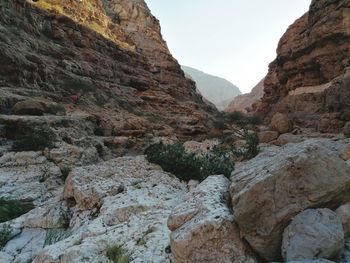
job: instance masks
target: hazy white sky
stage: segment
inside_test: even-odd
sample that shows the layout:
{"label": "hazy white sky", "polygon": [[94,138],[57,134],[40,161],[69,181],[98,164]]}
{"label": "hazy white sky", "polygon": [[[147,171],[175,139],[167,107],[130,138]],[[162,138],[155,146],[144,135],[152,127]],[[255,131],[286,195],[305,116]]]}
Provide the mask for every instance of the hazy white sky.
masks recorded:
{"label": "hazy white sky", "polygon": [[226,78],[240,88],[242,92],[248,92],[266,75],[269,63],[275,59],[277,45],[280,38],[290,25],[307,11],[311,0],[179,0],[145,0],[152,12],[160,21],[162,28],[162,34],[175,58],[183,65],[190,66],[211,74]]}

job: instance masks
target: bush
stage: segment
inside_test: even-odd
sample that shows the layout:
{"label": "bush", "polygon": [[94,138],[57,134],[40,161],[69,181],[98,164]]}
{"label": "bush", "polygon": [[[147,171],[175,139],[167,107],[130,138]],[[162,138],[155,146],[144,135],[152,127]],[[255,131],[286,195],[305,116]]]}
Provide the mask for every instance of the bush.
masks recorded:
{"label": "bush", "polygon": [[166,171],[172,173],[180,179],[186,181],[188,181],[192,179],[201,181],[211,175],[219,174],[223,174],[227,177],[229,177],[234,168],[234,163],[231,159],[229,154],[221,150],[215,150],[203,156],[197,156],[192,153],[187,153],[183,145],[179,143],[171,145],[166,145],[162,143],[154,144],[148,147],[145,152],[147,160],[150,162],[158,164]]}
{"label": "bush", "polygon": [[18,217],[28,212],[34,208],[34,205],[30,202],[25,202],[15,201],[0,199],[0,223],[8,221]]}
{"label": "bush", "polygon": [[123,249],[121,245],[116,245],[107,249],[107,257],[112,261],[115,263],[127,263],[131,262],[132,259],[131,258],[127,253],[128,252],[124,249]]}
{"label": "bush", "polygon": [[[223,138],[219,146],[216,147],[223,149],[228,149],[232,155],[240,159],[241,160],[254,158],[260,151],[259,145],[260,141],[258,135],[255,133],[251,133],[245,130],[241,130],[243,131],[235,131],[233,135]],[[237,139],[244,140],[245,140],[245,144],[243,147],[239,148],[232,147],[232,146]]]}
{"label": "bush", "polygon": [[7,224],[6,224],[1,227],[0,228],[0,249],[5,246],[7,242],[11,239],[12,230],[10,226]]}
{"label": "bush", "polygon": [[249,159],[254,158],[260,151],[259,145],[260,141],[258,135],[255,133],[247,133],[245,137],[246,143],[245,148],[244,146],[245,150],[244,156]]}
{"label": "bush", "polygon": [[45,127],[28,128],[24,135],[21,136],[20,139],[16,140],[14,145],[13,148],[14,151],[36,151],[43,150],[46,148],[54,148],[55,146],[55,139],[56,137],[53,131],[48,127],[43,126]]}

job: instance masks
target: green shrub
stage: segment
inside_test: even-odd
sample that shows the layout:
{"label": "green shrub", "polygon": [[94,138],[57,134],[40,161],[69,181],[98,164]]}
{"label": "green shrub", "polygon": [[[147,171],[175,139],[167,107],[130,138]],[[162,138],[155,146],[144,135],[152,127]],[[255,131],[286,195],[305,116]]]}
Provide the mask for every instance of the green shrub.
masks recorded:
{"label": "green shrub", "polygon": [[64,228],[59,228],[55,229],[48,229],[46,233],[44,244],[44,247],[47,246],[54,244],[70,236],[70,231]]}
{"label": "green shrub", "polygon": [[43,150],[46,148],[54,148],[55,146],[55,142],[56,136],[52,130],[48,127],[44,126],[42,127],[28,128],[24,133],[19,139],[15,141],[13,148],[14,151],[36,151]]}
{"label": "green shrub", "polygon": [[124,249],[123,249],[121,245],[116,245],[107,249],[107,257],[114,263],[127,263],[131,262],[132,259],[131,258],[127,253],[128,252]]}
{"label": "green shrub", "polygon": [[187,153],[183,145],[179,143],[171,145],[166,145],[162,143],[154,144],[148,147],[145,152],[147,160],[150,162],[158,164],[166,171],[172,173],[180,179],[186,181],[193,179],[202,181],[210,175],[223,174],[228,178],[234,169],[234,164],[229,153],[221,150],[214,150],[203,156],[197,156],[193,153]]}
{"label": "green shrub", "polygon": [[[222,138],[220,143],[218,147],[216,148],[223,149],[227,149],[227,151],[229,151],[231,155],[241,159],[250,159],[255,157],[260,151],[259,145],[260,141],[258,136],[256,133],[252,133],[245,130],[239,131],[236,130],[233,135],[223,138]],[[244,146],[240,148],[231,147],[237,139],[244,140],[245,142]]]}
{"label": "green shrub", "polygon": [[6,224],[1,227],[0,228],[0,249],[5,246],[7,242],[11,239],[12,230],[10,226],[11,225]]}
{"label": "green shrub", "polygon": [[233,111],[235,112],[227,113],[227,118],[230,123],[235,122],[242,121],[245,117],[243,113],[239,111]]}
{"label": "green shrub", "polygon": [[246,158],[250,159],[255,157],[260,151],[259,145],[260,141],[258,135],[255,133],[247,133],[245,136],[246,144],[244,148],[245,148],[245,152],[244,154]]}
{"label": "green shrub", "polygon": [[8,221],[18,217],[28,212],[34,208],[34,205],[30,202],[13,201],[9,200],[0,199],[0,223]]}

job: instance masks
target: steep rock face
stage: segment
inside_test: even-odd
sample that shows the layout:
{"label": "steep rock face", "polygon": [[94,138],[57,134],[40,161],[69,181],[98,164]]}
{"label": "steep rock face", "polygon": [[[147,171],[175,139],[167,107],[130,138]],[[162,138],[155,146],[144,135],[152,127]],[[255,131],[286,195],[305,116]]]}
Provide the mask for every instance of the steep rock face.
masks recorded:
{"label": "steep rock face", "polygon": [[109,130],[108,134],[141,137],[175,134],[182,138],[193,136],[202,137],[208,130],[210,115],[206,112],[215,111],[212,107],[208,106],[196,92],[194,83],[186,78],[176,60],[171,56],[165,43],[161,36],[159,22],[151,14],[144,1],[72,1],[44,0],[36,2],[20,0],[13,0],[0,4],[0,59],[2,63],[0,70],[0,113],[11,113],[11,109],[16,102],[29,99],[52,101],[62,104],[66,109],[68,115],[90,114],[100,130]]}
{"label": "steep rock face", "polygon": [[261,103],[257,106],[257,110],[269,119],[277,112],[289,114],[295,125],[318,129],[322,132],[339,132],[345,121],[350,119],[350,106],[349,102],[350,90],[350,78],[346,68],[350,66],[350,2],[346,0],[337,0],[333,1],[325,0],[312,0],[309,12],[296,21],[287,31],[281,39],[278,47],[276,60],[270,64],[269,72],[264,81],[264,95]]}
{"label": "steep rock face", "polygon": [[236,97],[233,99],[225,110],[226,112],[230,112],[239,111],[246,113],[248,109],[252,109],[252,105],[258,101],[260,99],[261,99],[264,93],[264,79],[263,79],[253,88],[251,92],[246,94],[240,95]]}
{"label": "steep rock face", "polygon": [[186,75],[187,75],[196,82],[196,85],[199,91],[206,99],[215,104],[216,107],[220,110],[224,110],[232,99],[242,93],[238,90],[240,89],[225,79],[216,76],[210,75],[196,69],[189,67],[185,66],[181,66]]}

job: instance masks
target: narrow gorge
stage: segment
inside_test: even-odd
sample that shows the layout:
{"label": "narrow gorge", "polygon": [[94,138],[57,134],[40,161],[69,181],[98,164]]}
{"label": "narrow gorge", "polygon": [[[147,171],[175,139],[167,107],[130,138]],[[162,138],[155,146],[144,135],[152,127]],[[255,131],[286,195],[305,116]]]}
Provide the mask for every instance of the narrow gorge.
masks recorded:
{"label": "narrow gorge", "polygon": [[200,83],[187,76],[171,53],[161,33],[160,23],[143,0],[2,0],[0,4],[0,263],[263,263],[267,262],[314,263],[350,263],[350,4],[348,0],[312,0],[309,11],[289,27],[279,42],[276,59],[270,64],[267,76],[248,94],[239,95],[228,104],[240,91],[231,85],[218,87],[206,80],[218,109],[198,92]]}

